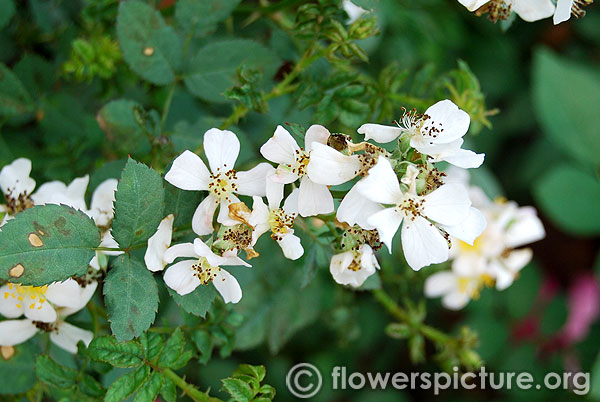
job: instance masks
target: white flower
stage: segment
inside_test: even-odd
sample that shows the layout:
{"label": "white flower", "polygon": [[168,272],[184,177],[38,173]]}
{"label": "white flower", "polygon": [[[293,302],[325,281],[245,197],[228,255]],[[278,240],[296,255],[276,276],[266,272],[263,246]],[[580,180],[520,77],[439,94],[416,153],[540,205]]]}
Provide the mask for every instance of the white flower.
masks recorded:
{"label": "white flower", "polygon": [[115,193],[118,183],[117,179],[112,178],[104,181],[95,189],[92,195],[90,210],[87,213],[95,222],[98,227],[103,228],[109,227],[114,216],[114,211]]}
{"label": "white flower", "polygon": [[343,0],[342,6],[344,10],[348,15],[347,24],[351,24],[362,16],[363,14],[368,13],[368,11],[348,0]]}
{"label": "white flower", "polygon": [[[398,179],[386,157],[379,157],[377,164],[370,170],[368,175],[356,185],[363,196],[376,203],[392,205],[369,217],[367,221],[378,230],[381,240],[391,252],[393,237],[402,224],[401,238],[404,255],[409,265],[415,270],[431,264],[446,261],[449,256],[449,243],[436,225],[440,225],[445,231],[447,227],[460,226],[464,223],[471,211],[471,205],[466,188],[458,184],[444,184],[434,191],[424,196],[417,195],[415,188],[417,169],[410,166],[402,182],[408,183],[408,191],[402,192]],[[471,226],[462,236],[476,238],[482,231],[486,224]]]}
{"label": "white flower", "polygon": [[172,238],[174,215],[171,214],[162,219],[155,234],[148,239],[148,244],[144,259],[147,268],[153,272],[162,271],[167,264],[164,257],[166,251],[171,244]]}
{"label": "white flower", "polygon": [[458,1],[470,11],[476,11],[486,7],[480,11],[487,11],[493,20],[502,19],[507,19],[513,11],[525,21],[531,22],[552,16],[555,10],[554,4],[549,0],[460,0]]}
{"label": "white flower", "polygon": [[334,255],[331,260],[330,265],[330,272],[337,283],[344,285],[349,285],[353,287],[359,287],[365,282],[367,278],[373,274],[379,269],[379,265],[371,247],[366,244],[362,244],[358,250],[353,250]]}
{"label": "white flower", "polygon": [[[0,346],[13,346],[25,342],[36,334],[40,329],[50,333],[50,338],[52,342],[71,353],[77,353],[77,342],[81,340],[87,345],[91,342],[93,335],[90,331],[84,330],[67,323],[64,319],[68,316],[82,309],[91,298],[97,286],[97,282],[92,282],[83,287],[72,279],[41,287],[34,287],[10,284],[3,286],[0,290],[2,297],[0,301],[0,312],[10,320],[0,321]],[[13,319],[20,317],[23,312],[26,318],[21,320]]]}
{"label": "white flower", "polygon": [[261,147],[260,152],[267,160],[279,164],[274,175],[270,176],[271,180],[285,184],[292,183],[300,179],[298,202],[299,214],[304,217],[330,213],[334,210],[333,198],[326,185],[314,183],[308,176],[306,170],[310,160],[311,151],[314,143],[326,144],[330,134],[325,127],[318,125],[313,125],[306,131],[305,140],[305,149],[300,148],[289,132],[279,125],[273,136]]}
{"label": "white flower", "polygon": [[312,143],[312,150],[310,154],[310,160],[306,168],[306,172],[310,180],[318,184],[331,185],[337,185],[342,184],[351,180],[360,174],[363,170],[363,164],[361,160],[361,155],[354,154],[352,155],[345,155],[329,146],[316,142]]}
{"label": "white flower", "polygon": [[467,133],[470,122],[469,114],[458,108],[451,100],[443,100],[429,107],[423,116],[413,111],[405,113],[398,127],[393,127],[374,124],[364,124],[357,131],[365,136],[365,140],[372,139],[380,143],[385,143],[393,141],[401,135],[405,134],[410,136],[410,146],[414,148],[421,153],[431,157],[432,162],[444,161],[463,168],[475,168],[480,166],[484,159],[484,154],[478,154],[461,148],[464,141],[462,137]]}
{"label": "white flower", "polygon": [[553,21],[555,25],[563,22],[569,20],[572,14],[577,18],[585,17],[585,11],[582,7],[586,6],[592,3],[593,0],[557,0],[556,10],[553,17]]}
{"label": "white flower", "polygon": [[31,169],[31,160],[24,158],[18,158],[9,165],[4,166],[0,172],[0,187],[7,201],[7,205],[2,207],[2,211],[11,216],[34,205],[30,198],[36,184],[35,180],[30,177]]}
{"label": "white flower", "polygon": [[254,196],[253,210],[249,219],[249,224],[254,227],[252,243],[254,245],[260,236],[264,233],[270,230],[272,233],[271,237],[276,240],[283,252],[285,257],[292,260],[296,260],[303,255],[304,251],[299,238],[294,233],[293,224],[298,212],[298,189],[294,189],[290,195],[286,199],[282,208],[280,206],[283,194],[275,192],[267,192],[267,197],[268,205],[265,204],[261,197]]}
{"label": "white flower", "polygon": [[370,217],[384,209],[380,204],[362,195],[358,185],[354,185],[342,200],[337,210],[336,217],[338,221],[347,223],[351,226],[357,225],[366,230],[372,230],[376,228],[367,221]]}
{"label": "white flower", "polygon": [[164,253],[164,260],[168,263],[172,263],[176,258],[181,257],[191,258],[176,263],[167,268],[163,278],[167,285],[181,295],[185,295],[192,292],[200,285],[208,285],[211,281],[226,303],[236,303],[241,300],[242,292],[240,285],[232,275],[219,266],[224,265],[241,265],[249,267],[251,266],[236,256],[234,251],[225,252],[222,257],[214,254],[206,244],[199,239],[195,239],[194,243],[183,243],[172,246]]}
{"label": "white flower", "polygon": [[218,205],[220,205],[217,221],[227,226],[236,225],[237,221],[229,217],[229,204],[241,202],[234,194],[253,196],[265,196],[266,176],[273,169],[268,163],[261,163],[247,172],[237,172],[234,168],[240,149],[240,142],[234,133],[213,128],[204,133],[204,150],[209,162],[211,170],[210,172],[200,157],[189,151],[184,152],[174,160],[172,167],[165,176],[166,181],[183,190],[208,190],[209,194],[198,206],[192,219],[192,229],[199,235],[206,235],[212,233],[213,229],[212,223],[214,214]]}
{"label": "white flower", "polygon": [[434,298],[442,296],[442,304],[447,308],[453,310],[458,310],[462,308],[472,299],[478,299],[481,288],[485,286],[491,286],[493,283],[493,279],[490,275],[480,271],[474,270],[473,272],[460,274],[453,271],[444,271],[438,272],[428,277],[425,282],[424,291],[426,297]]}
{"label": "white flower", "polygon": [[87,175],[82,177],[74,179],[68,186],[64,183],[60,181],[54,181],[45,183],[39,187],[37,191],[31,195],[31,199],[34,201],[35,205],[56,204],[61,204],[69,206],[82,211],[87,212],[87,208],[85,200],[85,194],[89,181],[89,176]]}

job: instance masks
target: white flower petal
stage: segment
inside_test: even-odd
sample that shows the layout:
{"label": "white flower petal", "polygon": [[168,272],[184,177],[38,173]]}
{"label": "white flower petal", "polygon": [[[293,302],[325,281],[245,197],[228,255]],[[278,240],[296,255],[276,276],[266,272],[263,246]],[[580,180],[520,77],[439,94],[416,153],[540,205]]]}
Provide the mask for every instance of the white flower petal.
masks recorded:
{"label": "white flower petal", "polygon": [[192,258],[197,258],[200,256],[195,252],[194,243],[182,243],[174,245],[170,247],[166,250],[163,258],[166,263],[172,263],[175,259],[183,257]]}
{"label": "white flower petal", "polygon": [[242,296],[242,290],[237,280],[228,272],[223,269],[221,269],[216,272],[216,275],[212,282],[217,290],[223,298],[225,303],[237,303],[241,300]]}
{"label": "white flower petal", "polygon": [[[16,292],[16,285],[12,285],[12,290],[8,283],[0,287],[0,314],[7,318],[17,318],[23,315],[23,303],[18,300],[15,293],[15,297],[11,296]],[[18,304],[22,307],[17,307]]]}
{"label": "white flower petal", "polygon": [[165,180],[176,187],[185,190],[199,191],[200,190],[207,190],[210,179],[210,172],[199,156],[188,150],[186,150],[174,160],[170,169],[165,175]]}
{"label": "white flower petal", "polygon": [[387,247],[390,253],[392,252],[392,244],[393,238],[399,227],[402,222],[402,215],[397,212],[394,208],[388,208],[380,211],[371,216],[367,220],[369,224],[377,229],[381,240]]}
{"label": "white flower petal", "polygon": [[363,196],[374,202],[386,204],[397,204],[403,197],[396,174],[393,170],[389,161],[384,157],[379,157],[376,165],[369,170],[368,175],[357,183],[356,185]]}
{"label": "white flower petal", "polygon": [[531,207],[522,207],[518,209],[517,215],[509,225],[506,231],[506,243],[507,247],[512,248],[519,247],[523,245],[532,243],[542,239],[545,237],[545,231],[542,222],[538,217],[535,208]]}
{"label": "white flower petal", "polygon": [[388,143],[396,139],[402,134],[403,130],[399,127],[393,126],[389,126],[374,124],[368,123],[370,124],[364,124],[356,131],[360,134],[365,134],[365,140],[373,140],[379,143]]}
{"label": "white flower petal", "polygon": [[298,211],[299,197],[299,189],[294,189],[285,200],[282,208],[287,215],[296,215],[300,212]]}
{"label": "white flower petal", "polygon": [[236,172],[237,178],[235,182],[237,186],[236,192],[241,195],[252,196],[265,196],[266,192],[267,178],[275,173],[275,168],[267,163],[261,163],[247,171]]}
{"label": "white flower petal", "polygon": [[287,165],[279,165],[276,169],[275,174],[271,175],[269,178],[275,182],[285,184],[289,184],[295,182],[299,178],[298,174],[292,171]]}
{"label": "white flower petal", "polygon": [[219,168],[224,172],[228,171],[234,168],[235,163],[239,154],[240,148],[240,143],[238,138],[233,132],[226,130],[222,130],[215,128],[211,128],[204,135],[204,151],[209,162],[211,170],[215,174]]}
{"label": "white flower petal", "polygon": [[211,266],[216,267],[222,265],[229,266],[234,265],[241,265],[249,267],[252,266],[238,257],[237,256],[235,251],[229,251],[224,253],[223,256],[219,256],[212,252],[209,246],[204,243],[201,239],[194,239],[194,249],[196,254],[201,257],[205,257]]}
{"label": "white flower petal", "polygon": [[31,320],[24,319],[22,320],[7,320],[0,322],[0,345],[5,346],[14,346],[23,343],[35,335],[38,330]]}
{"label": "white flower petal", "polygon": [[317,143],[326,144],[330,134],[329,130],[323,126],[319,125],[311,125],[307,130],[305,136],[305,149],[307,152],[311,152],[313,143],[315,142]]}
{"label": "white flower petal", "polygon": [[229,216],[229,205],[240,202],[240,200],[232,194],[230,195],[228,200],[222,200],[220,203],[219,212],[217,218],[217,222],[222,224],[226,226],[232,226],[236,225],[241,222],[235,219],[234,219]]}
{"label": "white flower petal", "polygon": [[338,221],[347,223],[351,226],[357,225],[366,230],[372,230],[376,228],[368,222],[368,218],[384,209],[381,205],[370,200],[363,196],[356,185],[351,188],[351,189],[343,198],[338,208],[336,217]]}
{"label": "white flower petal", "polygon": [[315,142],[310,155],[310,160],[307,167],[307,174],[312,181],[319,184],[332,185],[338,185],[351,180],[357,176],[361,168],[361,164],[358,155],[344,155],[336,150],[326,145]]}
{"label": "white flower petal", "polygon": [[522,248],[524,249],[513,250],[506,256],[502,258],[502,263],[510,272],[515,273],[519,272],[523,268],[531,261],[533,257],[533,253],[531,249],[527,248]]}
{"label": "white flower petal", "polygon": [[73,314],[79,311],[85,307],[92,297],[99,283],[95,281],[88,284],[82,288],[80,286],[80,291],[77,302],[73,307],[64,307],[60,309],[60,315],[63,317]]}
{"label": "white flower petal", "polygon": [[[429,118],[424,123],[420,130],[421,136],[430,140],[430,142],[440,144],[449,143],[461,138],[467,133],[470,123],[470,116],[451,101],[447,99],[438,102],[427,109],[425,113]],[[435,139],[432,135],[436,135]]]}
{"label": "white flower petal", "polygon": [[79,300],[82,288],[79,285],[74,279],[70,278],[61,282],[56,282],[49,285],[46,291],[45,296],[55,307],[75,307],[79,305]]}
{"label": "white flower petal", "polygon": [[459,149],[447,155],[442,155],[440,158],[441,161],[445,161],[455,166],[466,169],[473,168],[477,168],[483,164],[485,157],[485,153],[477,154],[472,151],[463,149]]}
{"label": "white flower petal", "polygon": [[299,150],[299,146],[291,135],[286,129],[279,125],[276,129],[274,134],[260,149],[260,153],[269,161],[279,164],[289,164],[294,162],[296,150]]}
{"label": "white flower petal", "polygon": [[29,177],[31,170],[31,161],[26,158],[18,158],[9,165],[4,166],[0,172],[0,187],[5,194],[11,192],[12,196],[15,197],[21,194],[32,194],[36,184],[35,180]]}
{"label": "white flower petal", "polygon": [[555,7],[551,0],[513,0],[512,10],[521,17],[525,21],[531,22],[546,18],[553,16],[555,11]]}
{"label": "white flower petal", "polygon": [[33,321],[50,322],[54,322],[57,318],[57,314],[55,310],[50,303],[46,301],[42,303],[36,302],[32,309],[28,304],[28,300],[24,300],[23,312],[25,316]]}
{"label": "white flower petal", "polygon": [[491,0],[457,0],[470,11],[474,11],[478,9],[482,6],[489,2]]}
{"label": "white flower petal", "polygon": [[64,182],[58,181],[51,181],[43,184],[31,195],[31,199],[34,201],[35,205],[57,204],[64,203],[65,199],[65,195],[67,191],[67,187]]}
{"label": "white flower petal", "polygon": [[270,229],[269,221],[270,215],[269,207],[265,204],[262,198],[254,195],[253,200],[253,209],[249,219],[249,224],[254,227],[253,234],[253,245],[255,244],[259,237]]}
{"label": "white flower petal", "polygon": [[470,299],[469,295],[467,293],[455,291],[445,295],[442,299],[442,305],[446,308],[452,310],[459,310],[466,306]]}
{"label": "white flower petal", "polygon": [[571,16],[571,12],[574,0],[558,0],[556,5],[556,9],[553,18],[553,23],[556,25],[563,22],[568,20]]}
{"label": "white flower petal", "polygon": [[112,178],[104,181],[95,189],[92,195],[90,211],[88,213],[89,216],[93,218],[97,226],[102,227],[108,227],[114,216],[114,212],[113,208],[115,199],[114,195],[118,184],[118,180]]}
{"label": "white flower petal", "polygon": [[210,234],[214,231],[212,224],[215,211],[218,205],[218,200],[213,194],[209,194],[198,206],[194,213],[192,220],[192,228],[195,233],[201,236]]}
{"label": "white flower petal", "polygon": [[406,260],[409,265],[413,270],[418,271],[423,267],[431,264],[445,262],[449,257],[449,250],[448,243],[436,227],[422,217],[416,217],[414,221],[405,219],[403,223],[401,232],[402,246]]}
{"label": "white flower petal", "polygon": [[292,260],[296,260],[302,256],[304,252],[301,242],[299,237],[295,235],[293,230],[289,230],[280,237],[277,241],[283,252],[284,256],[288,259]]}
{"label": "white flower petal", "polygon": [[444,225],[456,225],[462,223],[467,217],[470,211],[471,202],[469,198],[467,189],[462,185],[455,183],[448,183],[440,187],[431,193],[425,196],[425,200],[423,208],[423,213],[427,218]]}
{"label": "white flower petal", "polygon": [[470,245],[473,245],[474,241],[481,235],[487,226],[487,222],[485,216],[477,209],[473,207],[470,207],[467,217],[460,223],[456,225],[442,225],[443,229],[451,236],[461,240]]}
{"label": "white flower petal", "polygon": [[274,176],[268,176],[266,183],[266,195],[269,209],[277,209],[281,204],[281,202],[284,196],[284,184],[282,183],[273,181],[272,178]]}
{"label": "white flower petal", "polygon": [[94,336],[92,332],[87,330],[82,329],[63,321],[57,325],[57,331],[50,332],[50,338],[52,342],[61,348],[73,354],[77,354],[77,342],[82,341],[87,346],[89,345]]}
{"label": "white flower petal", "polygon": [[163,278],[166,285],[177,292],[180,295],[185,295],[190,293],[196,289],[201,283],[199,279],[193,274],[195,273],[191,266],[197,263],[197,260],[185,260],[174,264],[165,271]]}
{"label": "white flower petal", "polygon": [[351,24],[358,19],[364,14],[368,12],[368,11],[359,6],[358,6],[349,0],[343,0],[342,6],[344,10],[348,15],[347,24]]}
{"label": "white flower petal", "polygon": [[344,285],[355,284],[357,283],[353,275],[349,272],[348,268],[352,262],[354,257],[352,252],[348,251],[343,253],[337,254],[332,256],[330,263],[330,272],[335,281],[340,284]]}
{"label": "white flower petal", "polygon": [[424,285],[424,293],[426,297],[432,298],[439,297],[452,291],[457,288],[456,276],[453,272],[449,271],[442,271],[433,274],[426,279]]}
{"label": "white flower petal", "polygon": [[152,272],[162,271],[164,268],[166,263],[164,258],[166,250],[169,248],[172,238],[174,215],[171,214],[161,220],[157,230],[148,240],[148,244],[144,259],[146,266]]}
{"label": "white flower petal", "polygon": [[305,175],[301,180],[299,189],[298,208],[300,215],[304,217],[330,213],[334,211],[334,207],[333,198],[329,190],[326,185],[317,184],[313,182]]}

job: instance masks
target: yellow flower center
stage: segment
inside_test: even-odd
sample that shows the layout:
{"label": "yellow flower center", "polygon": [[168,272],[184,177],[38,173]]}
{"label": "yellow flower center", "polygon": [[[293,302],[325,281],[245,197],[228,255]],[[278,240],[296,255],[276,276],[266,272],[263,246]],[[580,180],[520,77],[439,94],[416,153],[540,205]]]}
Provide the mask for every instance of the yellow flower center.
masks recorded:
{"label": "yellow flower center", "polygon": [[277,241],[280,237],[280,236],[288,232],[288,230],[292,228],[295,217],[295,214],[286,214],[283,209],[279,208],[279,209],[270,211],[268,222],[270,226],[272,233],[271,237]]}
{"label": "yellow flower center", "polygon": [[396,210],[405,216],[404,217],[414,221],[417,216],[422,216],[422,210],[426,200],[420,197],[408,194],[405,194],[404,199],[396,206]]}
{"label": "yellow flower center", "polygon": [[460,277],[458,280],[458,287],[460,292],[469,294],[470,298],[474,299],[478,299],[480,295],[480,292],[483,287],[492,287],[494,284],[494,280],[489,274],[483,274],[478,277]]}
{"label": "yellow flower center", "polygon": [[212,266],[205,257],[200,257],[197,264],[193,265],[192,268],[195,271],[194,274],[201,282],[204,286],[210,283],[216,278],[217,272],[221,270],[221,268],[217,266],[217,267]]}
{"label": "yellow flower center", "polygon": [[17,300],[16,308],[21,308],[26,305],[30,309],[41,309],[46,300],[45,294],[48,288],[48,284],[40,287],[28,286],[17,284],[8,283],[9,291],[4,292],[4,296],[5,300],[12,298]]}
{"label": "yellow flower center", "polygon": [[229,200],[229,196],[237,190],[237,186],[235,182],[237,178],[237,172],[233,169],[223,173],[218,171],[216,173],[211,175],[211,180],[208,185],[208,190],[216,196],[218,200]]}
{"label": "yellow flower center", "polygon": [[309,152],[304,151],[302,147],[301,149],[295,151],[295,159],[293,164],[289,164],[279,165],[279,168],[286,170],[298,175],[298,177],[303,177],[306,173],[306,169],[310,160],[310,156]]}

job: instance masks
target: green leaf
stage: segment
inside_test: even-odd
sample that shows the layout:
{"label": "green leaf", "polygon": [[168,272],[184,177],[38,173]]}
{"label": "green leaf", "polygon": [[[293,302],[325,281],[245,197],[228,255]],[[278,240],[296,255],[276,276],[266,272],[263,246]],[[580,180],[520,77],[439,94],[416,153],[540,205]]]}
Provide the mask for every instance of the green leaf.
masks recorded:
{"label": "green leaf", "polygon": [[106,392],[100,383],[93,378],[92,376],[88,375],[84,375],[82,381],[80,381],[78,385],[80,391],[89,396],[98,398],[104,396]]}
{"label": "green leaf", "polygon": [[112,232],[114,238],[121,247],[128,248],[135,244],[145,243],[155,232],[161,220],[164,200],[164,193],[163,180],[158,172],[136,161],[129,159],[121,176],[115,195],[115,216],[113,221]]}
{"label": "green leaf", "polygon": [[591,375],[590,386],[591,388],[589,396],[594,400],[600,400],[600,353],[599,353],[593,366],[591,370]]}
{"label": "green leaf", "polygon": [[260,382],[264,379],[266,372],[265,367],[261,365],[259,366],[255,366],[247,364],[242,364],[234,371],[233,376],[242,375],[247,375],[252,377],[256,379]]}
{"label": "green leaf", "polygon": [[126,399],[136,391],[146,380],[150,374],[150,369],[146,364],[133,371],[128,373],[120,377],[115,381],[112,384],[108,389],[104,401],[107,402],[120,402]]}
{"label": "green leaf", "polygon": [[0,29],[4,28],[8,23],[15,13],[15,5],[13,0],[0,0]]}
{"label": "green leaf", "polygon": [[105,280],[104,292],[108,316],[113,333],[119,341],[132,339],[148,329],[154,321],[158,306],[158,289],[152,273],[141,263],[127,255],[121,255],[116,258],[114,265],[108,274]]}
{"label": "green leaf", "polygon": [[567,306],[567,301],[565,295],[558,295],[545,308],[541,318],[540,329],[542,334],[551,335],[559,331],[561,327],[565,324],[568,315]]}
{"label": "green leaf", "polygon": [[165,344],[163,339],[161,335],[153,332],[146,332],[139,336],[139,341],[143,347],[145,356],[148,361],[153,362],[158,358]]}
{"label": "green leaf", "polygon": [[211,335],[209,332],[203,329],[199,329],[192,334],[192,340],[200,353],[199,362],[205,364],[211,359],[212,351],[214,346]]}
{"label": "green leaf", "polygon": [[194,291],[184,296],[180,295],[168,287],[169,294],[173,297],[174,301],[188,313],[201,317],[205,317],[206,313],[217,295],[216,289],[212,286],[200,285]]}
{"label": "green leaf", "polygon": [[149,5],[139,1],[124,1],[120,3],[117,21],[117,35],[125,60],[132,70],[145,79],[157,85],[165,85],[174,81],[176,72],[180,66],[182,55],[182,48],[180,40],[176,33],[171,27],[166,25],[160,13]]}
{"label": "green leaf", "polygon": [[212,42],[200,49],[192,59],[184,75],[184,81],[189,91],[204,100],[217,103],[227,102],[226,98],[222,95],[226,90],[234,85],[234,79],[237,69],[242,65],[262,71],[263,77],[273,77],[279,66],[280,60],[276,54],[259,43],[244,39],[236,39],[228,41]]}
{"label": "green leaf", "polygon": [[25,392],[32,388],[36,382],[35,367],[35,355],[38,351],[33,342],[31,341],[13,347],[14,351],[13,356],[8,359],[0,358],[0,378],[2,378],[2,385],[0,388],[0,395],[9,394],[16,394]]}
{"label": "green leaf", "polygon": [[239,379],[233,378],[227,378],[221,380],[225,389],[233,398],[237,402],[248,402],[252,400],[254,396],[253,392],[249,385]]}
{"label": "green leaf", "polygon": [[102,336],[93,339],[88,348],[88,353],[93,359],[104,362],[116,367],[128,368],[129,367],[136,367],[143,363],[145,354],[144,349],[141,344],[135,341],[119,342],[114,338],[110,336]]}
{"label": "green leaf", "polygon": [[57,76],[54,66],[44,58],[34,54],[25,54],[21,60],[14,66],[13,71],[18,77],[29,94],[33,96],[40,95],[50,90],[56,80]]}
{"label": "green leaf", "polygon": [[137,392],[134,401],[137,402],[154,402],[163,385],[163,375],[158,372],[153,372],[150,376],[141,386]]}
{"label": "green leaf", "polygon": [[165,206],[163,214],[165,216],[172,214],[176,215],[172,226],[177,227],[190,224],[195,210],[202,200],[203,196],[202,192],[196,191],[190,191],[182,190],[168,183],[167,182],[165,190]]}
{"label": "green leaf", "polygon": [[136,155],[142,155],[147,154],[150,150],[150,145],[146,136],[134,117],[134,108],[141,108],[140,103],[125,99],[120,99],[107,103],[98,113],[97,119],[101,129],[107,134],[109,140],[115,143],[119,148],[130,152],[134,149]]}
{"label": "green leaf", "polygon": [[242,0],[180,0],[176,3],[175,12],[175,18],[178,25],[186,34],[200,36],[204,35],[215,28],[217,23],[227,18]]}
{"label": "green leaf", "polygon": [[71,368],[65,367],[57,363],[48,356],[44,355],[41,355],[36,358],[35,370],[37,375],[40,380],[49,385],[58,387],[59,388],[71,388],[76,384],[77,380],[78,372]]}
{"label": "green leaf", "polygon": [[163,375],[163,380],[162,387],[160,391],[160,394],[166,402],[175,402],[177,398],[177,392],[175,383],[169,378]]}
{"label": "green leaf", "polygon": [[548,139],[564,150],[570,155],[580,161],[589,163],[599,165],[600,141],[597,130],[600,125],[600,115],[597,111],[600,104],[600,80],[595,72],[562,59],[546,50],[540,50],[535,54],[533,70],[533,93],[534,105],[541,124]]}
{"label": "green leaf", "polygon": [[185,338],[183,333],[178,326],[173,332],[167,341],[162,351],[159,359],[157,363],[159,367],[164,367],[168,368],[172,366],[178,359],[182,353],[184,349],[185,345]]}
{"label": "green leaf", "polygon": [[588,235],[600,234],[600,210],[598,206],[600,199],[600,181],[588,173],[573,166],[563,164],[552,168],[549,172],[540,178],[534,187],[534,195],[542,211],[559,227],[573,234]]}
{"label": "green leaf", "polygon": [[31,114],[34,110],[34,104],[29,94],[21,82],[14,73],[3,64],[0,62],[0,117],[9,118]]}
{"label": "green leaf", "polygon": [[74,275],[78,276],[87,273],[90,260],[94,257],[95,253],[93,249],[100,244],[100,233],[93,220],[82,212],[63,205],[53,205],[49,204],[28,209],[16,215],[14,219],[7,222],[0,233],[0,278],[28,285],[42,285],[64,280]]}

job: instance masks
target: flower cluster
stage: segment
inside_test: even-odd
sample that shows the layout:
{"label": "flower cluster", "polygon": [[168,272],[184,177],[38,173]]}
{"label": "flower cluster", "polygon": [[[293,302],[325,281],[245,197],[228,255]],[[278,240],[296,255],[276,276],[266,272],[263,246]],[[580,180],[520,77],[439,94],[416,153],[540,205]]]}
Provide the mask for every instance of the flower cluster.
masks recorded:
{"label": "flower cluster", "polygon": [[[98,280],[106,269],[108,261],[106,256],[121,253],[117,251],[98,251],[89,264],[89,270],[85,276],[41,286],[27,286],[19,284],[7,283],[0,288],[0,314],[9,319],[0,322],[0,346],[12,346],[24,342],[40,331],[48,332],[52,341],[60,347],[72,353],[77,353],[77,344],[81,339],[87,346],[94,336],[91,332],[76,327],[65,321],[66,317],[84,308],[93,295],[98,284]],[[89,181],[89,176],[76,178],[68,185],[59,181],[53,181],[42,184],[34,193],[36,182],[30,176],[32,165],[30,159],[20,158],[0,170],[0,186],[7,204],[0,205],[0,226],[24,210],[37,205],[54,204],[66,205],[82,211],[92,218],[103,233],[101,247],[119,247],[109,231],[113,217],[114,193],[117,187],[117,179],[109,179],[101,183],[93,193],[90,209],[86,205],[85,194]],[[23,315],[25,319],[17,319]]]}
{"label": "flower cluster", "polygon": [[[446,183],[445,174],[434,165],[442,161],[464,168],[475,168],[482,164],[484,155],[461,148],[470,123],[469,115],[447,99],[433,105],[423,114],[408,110],[396,127],[365,123],[357,132],[381,145],[366,142],[354,143],[348,135],[331,133],[323,126],[313,125],[305,131],[303,148],[284,127],[278,126],[273,135],[260,149],[262,156],[276,166],[261,163],[247,172],[234,170],[241,144],[233,132],[214,129],[208,130],[204,136],[204,150],[210,169],[198,155],[187,150],[177,157],[164,177],[168,182],[182,190],[207,191],[208,195],[197,207],[192,219],[192,229],[199,237],[192,242],[172,245],[173,216],[165,217],[148,243],[145,261],[150,271],[160,271],[180,257],[178,262],[168,267],[164,275],[165,283],[182,296],[212,282],[226,302],[238,302],[242,296],[240,284],[221,266],[236,265],[251,266],[236,255],[243,249],[249,258],[259,255],[253,248],[261,235],[268,232],[281,248],[285,257],[295,260],[304,254],[300,239],[294,232],[294,220],[311,217],[332,222],[343,231],[340,244],[334,247],[340,251],[331,258],[330,272],[337,283],[358,287],[380,267],[373,252],[385,245],[391,254],[395,233],[401,228],[402,249],[408,265],[415,270],[436,263],[447,261],[450,257],[451,237],[472,244],[487,226],[483,214],[473,207],[466,187],[459,183]],[[353,183],[338,204],[330,187]],[[252,196],[252,210],[237,196]],[[220,225],[215,231],[213,220],[218,208],[216,220]],[[385,148],[382,144],[395,142],[396,146]]]}
{"label": "flower cluster", "polygon": [[578,18],[583,17],[585,14],[583,7],[591,4],[594,0],[557,0],[556,5],[550,0],[459,0],[459,2],[469,10],[474,12],[479,15],[487,13],[491,21],[507,20],[513,11],[524,20],[529,22],[552,17],[555,25],[568,20],[572,15]]}
{"label": "flower cluster", "polygon": [[[451,251],[451,269],[438,272],[427,278],[425,285],[425,295],[429,297],[442,297],[442,304],[447,308],[456,310],[465,306],[469,300],[478,298],[482,286],[495,286],[497,290],[503,290],[511,285],[521,269],[529,263],[533,255],[530,248],[517,248],[545,238],[544,228],[533,207],[520,207],[515,203],[501,198],[491,201],[479,187],[471,186],[469,190],[471,198],[476,206],[482,211],[488,223],[486,228],[473,244],[467,244],[459,240],[453,243]],[[468,173],[455,171],[451,175],[453,179],[468,185]]]}

